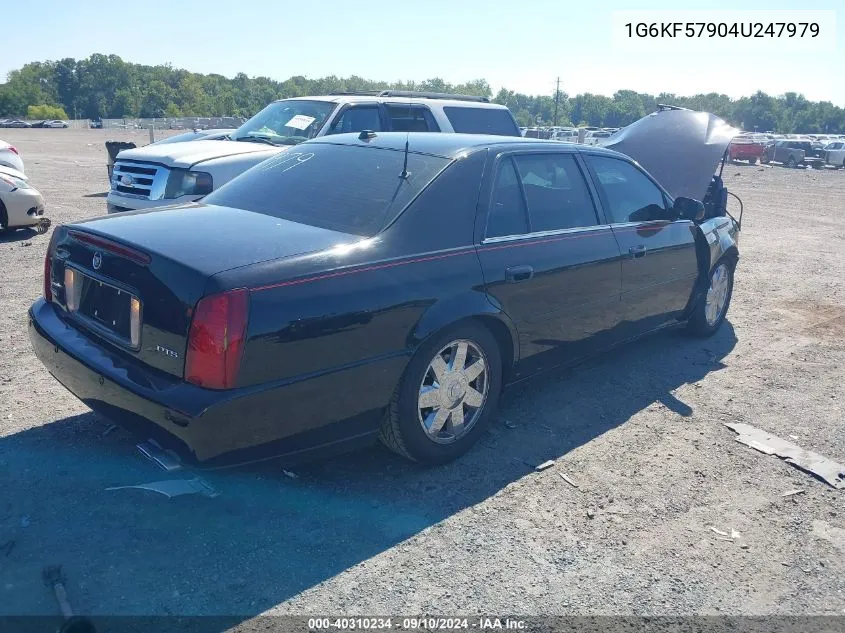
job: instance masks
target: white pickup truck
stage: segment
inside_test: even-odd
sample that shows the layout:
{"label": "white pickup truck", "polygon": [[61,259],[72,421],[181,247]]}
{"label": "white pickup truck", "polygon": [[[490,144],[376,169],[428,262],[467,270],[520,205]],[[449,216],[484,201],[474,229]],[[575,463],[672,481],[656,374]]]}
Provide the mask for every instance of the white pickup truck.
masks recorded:
{"label": "white pickup truck", "polygon": [[520,136],[518,124],[507,108],[482,97],[387,90],[375,93],[330,95],[285,99],[273,102],[224,139],[152,144],[144,147],[124,150],[119,153],[114,165],[107,202],[109,213],[171,205],[199,199],[260,162],[306,140],[325,135],[364,131],[422,131],[448,133],[466,133]]}

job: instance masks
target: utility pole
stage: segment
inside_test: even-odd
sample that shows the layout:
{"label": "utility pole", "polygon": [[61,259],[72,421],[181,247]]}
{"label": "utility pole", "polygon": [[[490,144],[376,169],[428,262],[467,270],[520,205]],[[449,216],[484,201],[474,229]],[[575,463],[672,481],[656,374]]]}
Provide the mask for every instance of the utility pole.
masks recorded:
{"label": "utility pole", "polygon": [[554,126],[557,126],[558,122],[558,110],[560,90],[560,79],[558,76],[556,84],[555,98],[554,121]]}

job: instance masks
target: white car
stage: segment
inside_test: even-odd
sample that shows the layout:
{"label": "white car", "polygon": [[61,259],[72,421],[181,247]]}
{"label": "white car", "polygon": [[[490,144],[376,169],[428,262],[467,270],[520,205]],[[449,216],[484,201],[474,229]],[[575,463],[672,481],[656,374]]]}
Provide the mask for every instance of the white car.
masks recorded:
{"label": "white car", "polygon": [[44,216],[44,203],[41,194],[29,185],[27,178],[22,172],[9,167],[0,165],[0,231],[17,229],[36,225],[42,233],[49,225],[49,221]]}
{"label": "white car", "polygon": [[824,159],[826,164],[838,167],[845,167],[845,142],[841,141],[835,141],[825,146],[824,151]]}
{"label": "white car", "polygon": [[24,172],[24,163],[16,148],[7,142],[0,140],[0,167],[4,166],[13,168],[19,172]]}
{"label": "white car", "polygon": [[596,130],[594,131],[587,131],[585,135],[584,144],[589,145],[599,145],[611,136],[613,132],[601,130]]}
{"label": "white car", "polygon": [[578,141],[578,131],[573,128],[564,129],[558,130],[552,133],[551,140],[560,141],[560,142],[577,143]]}
{"label": "white car", "polygon": [[41,127],[48,128],[68,128],[69,126],[66,121],[58,120],[48,120],[43,123]]}

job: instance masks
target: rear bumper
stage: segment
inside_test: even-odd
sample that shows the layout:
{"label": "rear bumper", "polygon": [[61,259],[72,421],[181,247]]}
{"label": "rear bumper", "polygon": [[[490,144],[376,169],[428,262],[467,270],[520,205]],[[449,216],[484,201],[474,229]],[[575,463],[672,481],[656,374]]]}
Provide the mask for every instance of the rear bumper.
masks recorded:
{"label": "rear bumper", "polygon": [[380,419],[396,383],[388,379],[371,384],[366,399],[357,394],[352,407],[337,390],[345,390],[375,376],[391,376],[394,364],[398,368],[407,361],[402,357],[290,382],[220,391],[203,389],[149,368],[89,338],[63,320],[58,307],[39,299],[29,310],[29,335],[35,354],[58,381],[93,410],[146,439],[153,438],[161,445],[174,451],[188,464],[203,467],[215,467],[281,456],[291,461],[312,458],[315,452],[342,451],[375,441]]}

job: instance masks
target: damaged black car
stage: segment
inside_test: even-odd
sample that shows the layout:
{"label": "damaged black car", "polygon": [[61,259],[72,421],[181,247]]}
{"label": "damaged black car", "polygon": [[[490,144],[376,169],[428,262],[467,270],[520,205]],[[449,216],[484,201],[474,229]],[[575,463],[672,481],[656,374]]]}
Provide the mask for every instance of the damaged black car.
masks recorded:
{"label": "damaged black car", "polygon": [[29,331],[35,353],[53,375],[88,406],[195,465],[209,467],[281,456],[287,460],[365,445],[378,439],[402,456],[430,465],[458,458],[476,442],[494,413],[503,387],[548,367],[570,363],[661,328],[684,323],[694,335],[710,336],[722,325],[730,304],[737,261],[739,224],[727,212],[728,193],[715,169],[736,130],[710,114],[665,108],[609,137],[606,148],[502,137],[366,132],[315,139],[263,162],[198,202],[162,210],[130,212],[61,226],[54,231],[44,265],[44,296],[30,308]]}

